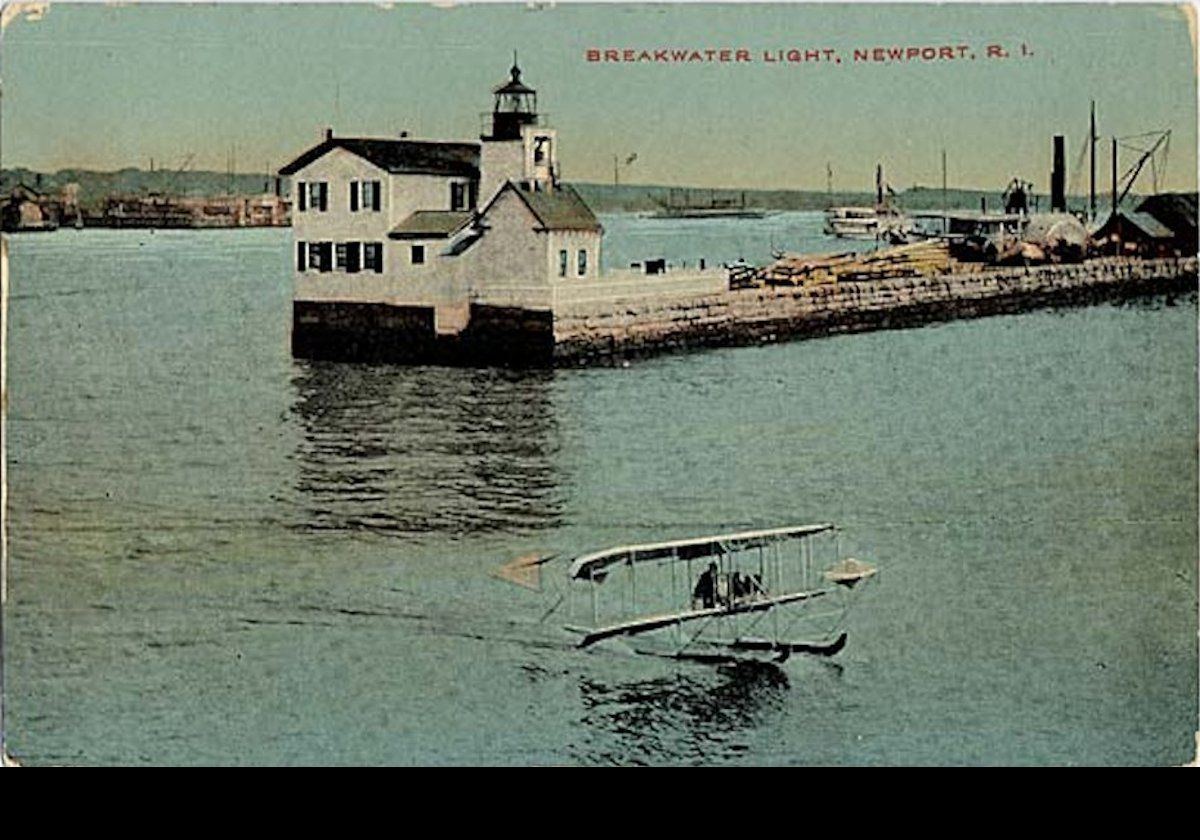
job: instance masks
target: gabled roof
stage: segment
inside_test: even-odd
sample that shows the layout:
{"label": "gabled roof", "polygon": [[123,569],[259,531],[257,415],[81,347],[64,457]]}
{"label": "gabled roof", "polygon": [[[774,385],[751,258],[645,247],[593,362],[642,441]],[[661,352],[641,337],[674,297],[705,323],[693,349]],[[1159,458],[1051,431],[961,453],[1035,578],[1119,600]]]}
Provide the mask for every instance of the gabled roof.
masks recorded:
{"label": "gabled roof", "polygon": [[1173,236],[1172,231],[1148,213],[1140,212],[1128,212],[1124,214],[1130,222],[1152,238],[1161,238],[1168,239]]}
{"label": "gabled roof", "polygon": [[1136,208],[1138,212],[1150,215],[1178,236],[1195,239],[1197,227],[1197,193],[1164,193],[1147,197]]}
{"label": "gabled roof", "polygon": [[410,214],[388,233],[389,238],[398,239],[414,239],[445,238],[463,228],[472,218],[473,214],[469,211],[441,211],[419,210]]}
{"label": "gabled roof", "polygon": [[510,180],[497,193],[480,214],[484,218],[488,211],[505,192],[511,191],[520,199],[536,218],[539,230],[562,230],[601,231],[602,227],[592,211],[574,189],[568,185],[544,186],[535,190],[526,181],[519,185]]}
{"label": "gabled roof", "polygon": [[478,144],[452,142],[332,137],[308,150],[279,170],[280,175],[290,176],[335,149],[343,149],[362,158],[391,173],[448,175],[478,178],[480,149]]}
{"label": "gabled roof", "polygon": [[1148,213],[1117,210],[1116,220],[1111,212],[1094,228],[1094,235],[1103,236],[1105,231],[1111,227],[1115,221],[1122,221],[1132,226],[1151,239],[1172,239],[1173,233]]}
{"label": "gabled roof", "polygon": [[10,194],[12,198],[17,199],[17,198],[35,201],[45,197],[44,193],[21,182],[14,186]]}

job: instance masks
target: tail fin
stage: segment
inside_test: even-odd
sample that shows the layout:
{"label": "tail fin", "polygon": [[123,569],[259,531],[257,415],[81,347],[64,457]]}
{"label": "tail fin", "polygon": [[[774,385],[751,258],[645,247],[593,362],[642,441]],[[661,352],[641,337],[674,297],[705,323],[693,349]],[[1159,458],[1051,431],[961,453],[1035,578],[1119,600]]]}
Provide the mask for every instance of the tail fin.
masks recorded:
{"label": "tail fin", "polygon": [[514,559],[498,568],[493,574],[497,577],[522,587],[535,591],[542,591],[541,574],[542,565],[556,558],[558,554],[548,554],[532,553]]}

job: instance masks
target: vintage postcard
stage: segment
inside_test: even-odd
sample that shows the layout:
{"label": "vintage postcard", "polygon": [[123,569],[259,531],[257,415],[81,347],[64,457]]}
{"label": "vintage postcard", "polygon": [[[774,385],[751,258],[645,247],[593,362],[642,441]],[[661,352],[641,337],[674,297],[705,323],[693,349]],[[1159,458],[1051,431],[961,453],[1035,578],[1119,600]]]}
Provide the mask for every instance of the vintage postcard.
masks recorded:
{"label": "vintage postcard", "polygon": [[1184,765],[1195,760],[1197,721],[1197,76],[1195,7],[1169,4],[100,4],[6,3],[0,19],[0,225],[3,229],[4,424],[3,759],[10,765]]}

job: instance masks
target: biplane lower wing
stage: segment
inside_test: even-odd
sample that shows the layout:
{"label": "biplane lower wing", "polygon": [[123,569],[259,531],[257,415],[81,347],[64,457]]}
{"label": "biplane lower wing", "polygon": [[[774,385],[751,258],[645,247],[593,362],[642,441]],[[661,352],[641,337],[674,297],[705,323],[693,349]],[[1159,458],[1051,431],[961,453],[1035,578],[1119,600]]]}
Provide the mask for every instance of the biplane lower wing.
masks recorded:
{"label": "biplane lower wing", "polygon": [[696,620],[763,611],[784,604],[816,598],[827,593],[824,589],[815,591],[796,592],[724,606],[685,611],[637,619],[607,626],[587,632],[577,645],[582,648],[616,636],[634,635]]}

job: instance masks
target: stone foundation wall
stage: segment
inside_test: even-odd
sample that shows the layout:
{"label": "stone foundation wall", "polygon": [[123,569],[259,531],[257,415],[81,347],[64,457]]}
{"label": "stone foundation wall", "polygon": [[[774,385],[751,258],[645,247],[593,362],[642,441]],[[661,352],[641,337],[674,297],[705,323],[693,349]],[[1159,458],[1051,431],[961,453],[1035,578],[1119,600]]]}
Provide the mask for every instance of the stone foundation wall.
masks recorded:
{"label": "stone foundation wall", "polygon": [[1193,257],[1181,259],[1135,260],[1112,258],[1079,264],[989,269],[972,272],[874,282],[826,284],[802,288],[769,288],[729,291],[697,297],[645,301],[608,308],[600,306],[556,309],[554,324],[554,358],[563,362],[711,346],[735,345],[845,332],[907,327],[931,322],[1024,311],[1041,307],[1081,305],[1107,300],[1193,290],[1197,288],[1197,259]]}
{"label": "stone foundation wall", "polygon": [[292,353],[295,358],[367,362],[466,365],[519,365],[548,364],[553,357],[554,341],[552,315],[548,310],[532,310],[471,304],[467,326],[457,333],[437,333],[435,307],[320,301],[295,301],[293,305]]}
{"label": "stone foundation wall", "polygon": [[309,301],[294,301],[291,343],[293,357],[300,358],[345,361],[369,361],[392,362],[421,361],[433,355],[436,342],[433,308],[372,303]]}

